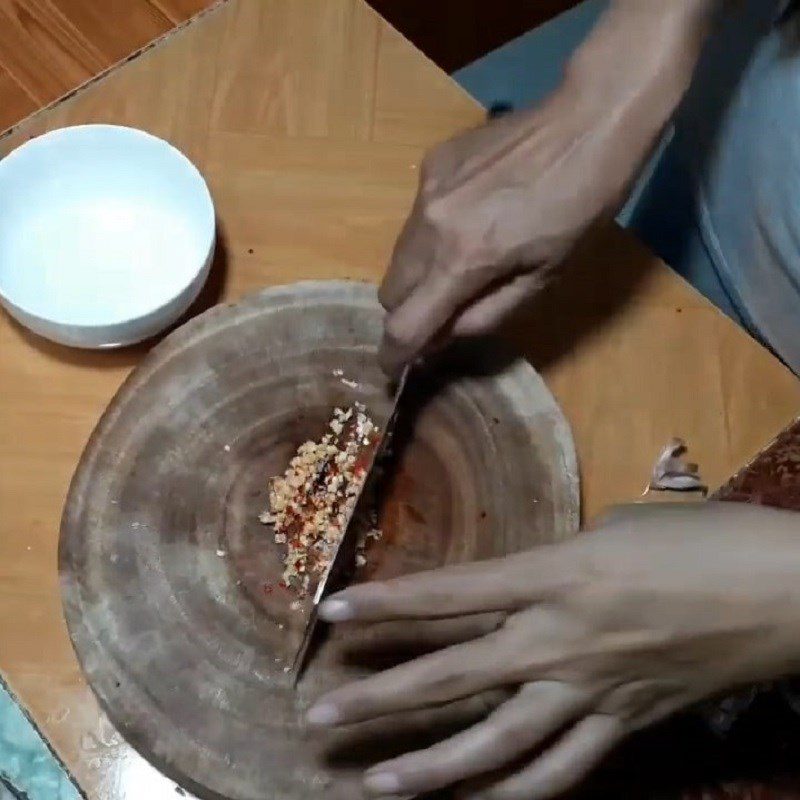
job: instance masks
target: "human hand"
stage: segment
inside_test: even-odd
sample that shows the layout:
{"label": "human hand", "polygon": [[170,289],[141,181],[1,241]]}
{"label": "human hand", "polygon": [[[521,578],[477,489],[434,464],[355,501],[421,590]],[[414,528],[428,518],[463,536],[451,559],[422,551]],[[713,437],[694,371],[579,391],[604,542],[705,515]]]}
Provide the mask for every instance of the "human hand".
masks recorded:
{"label": "human hand", "polygon": [[563,84],[539,108],[502,117],[436,147],[422,162],[418,195],[396,245],[379,296],[388,313],[380,363],[392,375],[431,345],[453,336],[482,334],[496,326],[503,317],[539,291],[554,267],[559,265],[589,227],[616,212],[689,82],[715,0],[614,0],[601,22],[569,64]]}
{"label": "human hand", "polygon": [[495,616],[487,633],[429,654],[326,695],[309,712],[309,723],[321,726],[345,725],[389,714],[440,705],[501,688],[516,688],[516,694],[476,725],[428,749],[402,756],[371,769],[364,782],[372,795],[411,795],[457,784],[463,797],[499,800],[535,800],[559,795],[584,777],[624,736],[701,700],[740,685],[789,674],[800,667],[800,517],[786,512],[709,502],[703,505],[629,508],[609,517],[592,534],[499,560],[453,567],[387,582],[353,587],[326,601],[320,612],[329,621],[387,622],[412,619],[416,625],[474,614]]}
{"label": "human hand", "polygon": [[392,375],[436,340],[486,333],[543,286],[551,269],[562,261],[585,230],[605,212],[616,208],[620,188],[601,175],[602,149],[607,141],[593,121],[579,122],[574,108],[567,108],[566,99],[555,98],[538,111],[511,114],[450,140],[431,151],[421,165],[418,195],[394,250],[379,296],[388,313],[381,353],[382,367]]}

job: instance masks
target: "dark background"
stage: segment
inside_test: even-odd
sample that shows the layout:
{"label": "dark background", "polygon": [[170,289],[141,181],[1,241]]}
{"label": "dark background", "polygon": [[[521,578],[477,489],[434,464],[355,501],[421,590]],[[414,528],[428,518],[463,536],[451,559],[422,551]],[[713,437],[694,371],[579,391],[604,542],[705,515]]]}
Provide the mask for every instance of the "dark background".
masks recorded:
{"label": "dark background", "polygon": [[368,0],[373,7],[442,68],[450,72],[465,65],[561,12],[579,4],[579,0]]}

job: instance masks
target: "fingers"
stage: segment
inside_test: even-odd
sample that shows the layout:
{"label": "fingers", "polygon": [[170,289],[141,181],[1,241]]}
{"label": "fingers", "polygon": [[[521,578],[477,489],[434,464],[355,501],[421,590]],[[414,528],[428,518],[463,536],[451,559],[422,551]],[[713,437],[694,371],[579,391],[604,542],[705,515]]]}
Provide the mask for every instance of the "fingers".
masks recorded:
{"label": "fingers", "polygon": [[536,682],[528,685],[483,721],[443,742],[425,750],[409,754],[374,767],[365,775],[365,787],[369,793],[380,796],[388,794],[414,794],[432,791],[499,768],[518,758],[573,720],[585,709],[588,699],[571,687],[558,682]]}
{"label": "fingers", "polygon": [[496,288],[469,306],[456,317],[451,330],[453,336],[473,336],[485,334],[498,327],[505,317],[522,305],[540,290],[544,282],[542,275],[536,271],[518,275]]}
{"label": "fingers", "polygon": [[431,620],[409,620],[382,622],[365,626],[350,633],[347,638],[348,651],[368,656],[384,654],[388,652],[422,653],[450,646],[481,637],[495,631],[501,627],[507,616],[503,611],[494,613],[473,614],[456,617]]}
{"label": "fingers", "polygon": [[546,800],[560,796],[583,780],[616,745],[623,737],[623,725],[615,716],[595,714],[586,717],[578,723],[551,748],[538,757],[527,767],[506,778],[472,792],[461,793],[462,800]]}
{"label": "fingers", "polygon": [[405,301],[427,273],[433,244],[429,241],[430,233],[425,227],[421,219],[420,205],[421,201],[418,195],[413,209],[396,242],[388,268],[379,290],[379,300],[384,308],[391,312]]}
{"label": "fingers", "polygon": [[506,682],[502,666],[497,665],[498,638],[504,636],[501,631],[475,641],[441,650],[333,691],[323,697],[309,710],[307,718],[310,724],[321,727],[351,724],[386,715],[448,702],[472,695],[497,686],[501,686]]}
{"label": "fingers", "polygon": [[387,318],[379,356],[382,368],[390,375],[395,374],[421,354],[425,347],[450,320],[458,309],[479,287],[474,287],[466,277],[459,279],[451,269],[432,268],[400,306],[394,309]]}
{"label": "fingers", "polygon": [[423,572],[381,583],[370,583],[352,587],[331,597],[320,606],[320,616],[329,622],[394,620],[414,618],[431,619],[497,611],[512,611],[536,600],[546,598],[569,587],[575,573],[574,568],[578,560],[569,557],[566,544],[539,547],[535,550],[500,559],[453,566],[439,570]]}
{"label": "fingers", "polygon": [[[496,286],[460,311],[460,307],[472,297],[463,281],[432,273],[421,277],[426,270],[418,261],[402,268],[400,278],[387,277],[381,297],[384,306],[392,312],[386,321],[386,330],[380,353],[381,365],[390,374],[396,374],[404,364],[416,357],[443,331],[449,336],[473,336],[487,333],[496,328],[506,317],[539,291],[545,282],[541,271],[535,270],[518,275]],[[439,298],[430,293],[430,288],[440,281],[445,297]]]}

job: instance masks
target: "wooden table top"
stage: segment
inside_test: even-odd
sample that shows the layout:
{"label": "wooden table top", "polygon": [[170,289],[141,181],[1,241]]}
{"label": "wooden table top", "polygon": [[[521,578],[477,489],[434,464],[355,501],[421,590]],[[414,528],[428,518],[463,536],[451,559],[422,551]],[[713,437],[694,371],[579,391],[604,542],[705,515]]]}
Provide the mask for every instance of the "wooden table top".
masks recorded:
{"label": "wooden table top", "polygon": [[[166,138],[190,156],[208,179],[217,208],[222,242],[204,304],[234,299],[263,286],[314,277],[378,281],[415,190],[419,162],[428,146],[483,119],[484,111],[360,0],[232,0],[0,140],[0,156],[34,134],[71,123],[102,122],[134,125]],[[674,434],[685,438],[709,485],[718,486],[796,417],[800,408],[800,383],[772,357],[686,285],[627,234],[613,228],[598,235],[578,253],[565,278],[516,334],[544,375],[573,426],[581,467],[586,518],[613,503],[639,495],[658,450]],[[68,482],[91,429],[121,381],[142,356],[145,348],[99,353],[71,351],[36,339],[1,315],[0,332],[0,670],[92,798],[174,798],[174,788],[128,748],[102,716],[79,671],[62,618],[56,569],[58,526]]]}

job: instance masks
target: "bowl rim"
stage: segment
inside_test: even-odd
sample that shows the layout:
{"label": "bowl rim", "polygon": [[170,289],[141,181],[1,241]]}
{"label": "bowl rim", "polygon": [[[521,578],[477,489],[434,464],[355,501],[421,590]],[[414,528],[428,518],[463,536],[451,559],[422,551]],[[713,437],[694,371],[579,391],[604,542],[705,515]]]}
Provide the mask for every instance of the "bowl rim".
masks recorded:
{"label": "bowl rim", "polygon": [[188,171],[196,180],[199,193],[204,201],[203,222],[207,230],[202,244],[204,255],[202,262],[177,291],[130,316],[91,323],[77,323],[71,320],[43,314],[21,303],[7,292],[4,282],[0,279],[0,297],[9,305],[26,316],[52,324],[78,330],[91,331],[100,328],[112,328],[123,327],[149,316],[156,316],[170,306],[205,273],[204,283],[209,269],[209,260],[216,243],[216,211],[211,193],[204,176],[189,157],[169,141],[142,129],[130,126],[105,123],[87,123],[59,127],[34,137],[20,144],[0,160],[0,185],[8,165],[27,155],[29,150],[34,149],[45,142],[91,131],[110,131],[114,135],[130,136],[155,143],[165,148],[176,161],[188,167]]}

